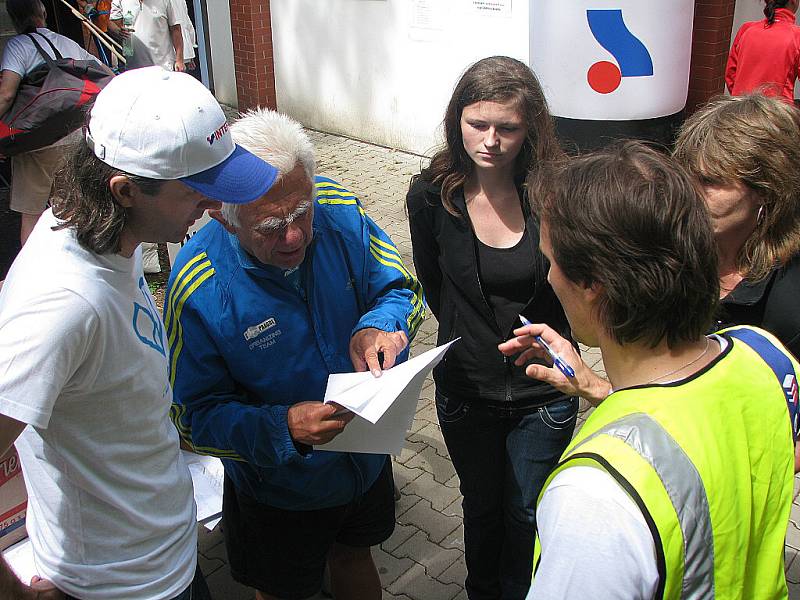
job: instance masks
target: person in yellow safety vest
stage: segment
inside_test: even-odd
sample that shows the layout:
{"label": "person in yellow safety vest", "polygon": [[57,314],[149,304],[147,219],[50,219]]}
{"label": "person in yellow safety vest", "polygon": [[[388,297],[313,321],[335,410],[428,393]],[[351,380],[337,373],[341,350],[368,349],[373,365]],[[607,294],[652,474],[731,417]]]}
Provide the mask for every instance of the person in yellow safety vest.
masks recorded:
{"label": "person in yellow safety vest", "polygon": [[[549,279],[564,308],[575,340],[600,348],[612,390],[586,421],[546,482],[537,504],[537,537],[530,599],[761,599],[788,598],[784,569],[784,543],[793,491],[793,439],[797,431],[797,362],[773,335],[744,325],[706,336],[719,296],[716,247],[707,211],[689,175],[671,159],[637,142],[627,142],[560,166],[545,188],[532,191],[541,215],[541,249],[550,261]],[[521,365],[534,357],[558,356],[575,370],[572,377],[561,374],[563,388],[581,389],[595,379],[572,346],[545,325],[534,324],[515,330],[516,337],[499,347]],[[538,374],[537,367],[528,366],[528,375]],[[550,346],[550,355],[536,337]]]}

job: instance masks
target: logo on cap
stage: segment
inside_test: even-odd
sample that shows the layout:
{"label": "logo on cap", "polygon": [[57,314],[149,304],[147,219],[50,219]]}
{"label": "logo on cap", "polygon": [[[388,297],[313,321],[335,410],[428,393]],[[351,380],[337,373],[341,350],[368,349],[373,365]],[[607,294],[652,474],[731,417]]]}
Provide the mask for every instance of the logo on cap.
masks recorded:
{"label": "logo on cap", "polygon": [[224,135],[228,130],[229,126],[226,120],[226,122],[209,136],[207,138],[209,145],[213,145],[214,142],[224,136]]}

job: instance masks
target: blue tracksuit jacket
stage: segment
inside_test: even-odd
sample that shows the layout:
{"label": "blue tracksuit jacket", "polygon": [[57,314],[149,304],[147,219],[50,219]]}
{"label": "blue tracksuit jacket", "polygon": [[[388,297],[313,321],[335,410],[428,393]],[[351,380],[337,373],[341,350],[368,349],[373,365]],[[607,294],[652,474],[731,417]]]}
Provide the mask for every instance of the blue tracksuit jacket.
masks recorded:
{"label": "blue tracksuit jacket", "polygon": [[348,349],[352,333],[368,326],[387,331],[404,330],[411,341],[423,317],[422,289],[404,265],[393,242],[364,212],[356,197],[331,179],[317,177],[313,223],[314,237],[303,262],[304,286],[300,291],[286,279],[281,269],[260,264],[242,250],[237,239],[214,220],[204,227],[182,248],[173,267],[164,304],[164,318],[170,349],[170,375],[174,390],[173,419],[182,437],[199,452],[220,457],[236,488],[261,502],[282,509],[309,510],[346,504],[376,481],[386,456],[313,451],[300,455],[288,433],[287,409],[297,402],[323,400],[328,374],[353,371]]}

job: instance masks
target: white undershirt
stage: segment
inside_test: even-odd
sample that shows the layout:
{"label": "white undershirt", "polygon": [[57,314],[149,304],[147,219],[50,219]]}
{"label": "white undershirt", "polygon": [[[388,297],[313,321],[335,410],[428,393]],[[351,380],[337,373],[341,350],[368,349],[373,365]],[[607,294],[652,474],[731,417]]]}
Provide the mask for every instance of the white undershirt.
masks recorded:
{"label": "white undershirt", "polygon": [[608,473],[598,468],[576,465],[562,471],[550,483],[537,509],[537,526],[542,548],[542,557],[527,599],[562,599],[577,598],[643,600],[653,598],[658,581],[653,537],[637,505]]}

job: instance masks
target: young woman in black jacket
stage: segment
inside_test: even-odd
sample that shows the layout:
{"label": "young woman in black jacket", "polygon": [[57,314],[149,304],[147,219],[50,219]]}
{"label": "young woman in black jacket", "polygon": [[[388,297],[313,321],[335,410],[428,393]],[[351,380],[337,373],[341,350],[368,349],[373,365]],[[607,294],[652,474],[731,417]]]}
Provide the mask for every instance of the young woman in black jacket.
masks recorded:
{"label": "young woman in black jacket", "polygon": [[578,400],[526,377],[524,369],[502,355],[496,347],[520,326],[519,313],[536,322],[545,322],[568,338],[569,328],[563,312],[547,280],[548,263],[539,250],[539,225],[531,212],[523,184],[528,171],[562,155],[543,93],[533,73],[525,64],[508,57],[489,57],[474,64],[461,76],[447,108],[444,121],[446,141],[426,169],[412,179],[407,199],[415,266],[430,308],[439,321],[438,344],[461,337],[434,371],[437,411],[443,435],[459,479],[463,500],[467,594],[471,600],[524,598],[530,587],[536,500],[545,478],[572,437]]}

